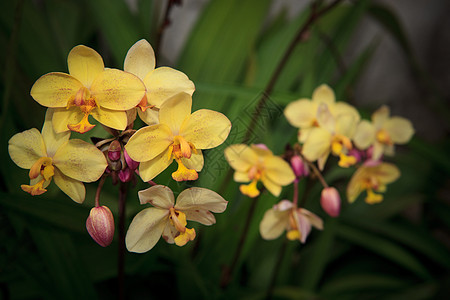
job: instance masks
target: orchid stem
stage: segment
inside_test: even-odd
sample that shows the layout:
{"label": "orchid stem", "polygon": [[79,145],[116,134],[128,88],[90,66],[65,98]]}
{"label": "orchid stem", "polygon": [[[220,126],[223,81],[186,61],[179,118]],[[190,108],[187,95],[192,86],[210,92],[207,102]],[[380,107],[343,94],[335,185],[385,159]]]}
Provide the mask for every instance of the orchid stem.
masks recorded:
{"label": "orchid stem", "polygon": [[127,184],[121,182],[119,190],[119,236],[118,259],[118,277],[119,299],[125,299],[124,288],[125,272],[124,274],[125,260],[125,212],[126,208],[127,188]]}
{"label": "orchid stem", "polygon": [[299,178],[296,178],[294,181],[294,186],[293,199],[293,203],[294,207],[297,207],[298,201],[298,196],[299,192],[298,188]]}
{"label": "orchid stem", "polygon": [[224,289],[228,286],[232,278],[233,272],[237,265],[237,263],[242,252],[243,247],[250,227],[251,222],[259,197],[259,196],[253,198],[248,213],[243,231],[242,231],[238,246],[235,253],[230,267],[225,266],[223,270],[221,279],[220,284],[221,288]]}
{"label": "orchid stem", "polygon": [[95,207],[99,207],[100,205],[100,196],[102,188],[104,184],[106,178],[105,173],[100,179],[96,192],[95,197]]}
{"label": "orchid stem", "polygon": [[271,299],[273,294],[273,290],[275,286],[276,280],[280,271],[282,262],[286,252],[288,242],[288,238],[284,238],[281,247],[279,251],[278,258],[273,271],[272,276],[269,287],[267,291],[266,298],[266,300],[270,300]]}

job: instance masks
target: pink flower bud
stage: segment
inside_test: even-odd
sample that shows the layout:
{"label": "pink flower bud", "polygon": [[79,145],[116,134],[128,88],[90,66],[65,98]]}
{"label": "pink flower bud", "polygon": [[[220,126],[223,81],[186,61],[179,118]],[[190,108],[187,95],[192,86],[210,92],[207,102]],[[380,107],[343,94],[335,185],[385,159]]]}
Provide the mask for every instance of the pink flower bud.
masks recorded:
{"label": "pink flower bud", "polygon": [[121,146],[119,141],[115,140],[111,142],[108,149],[108,158],[112,161],[117,161],[120,159],[121,153]]}
{"label": "pink flower bud", "polygon": [[132,159],[131,158],[128,154],[125,148],[124,150],[124,154],[125,160],[127,164],[130,169],[135,170],[138,168],[139,164],[139,162],[137,162]]}
{"label": "pink flower bud", "polygon": [[341,200],[338,191],[333,187],[329,187],[322,190],[320,202],[323,209],[326,213],[332,217],[336,217],[339,215],[340,211]]}
{"label": "pink flower bud", "polygon": [[92,208],[88,217],[86,221],[86,228],[90,235],[100,246],[105,247],[111,244],[114,236],[114,219],[112,214],[109,208],[105,206]]}
{"label": "pink flower bud", "polygon": [[297,155],[295,155],[291,157],[290,163],[296,177],[303,177],[308,176],[309,172],[309,168],[307,164],[303,161],[301,157]]}
{"label": "pink flower bud", "polygon": [[266,145],[261,143],[262,144],[254,144],[255,147],[265,150],[269,150],[269,149]]}
{"label": "pink flower bud", "polygon": [[129,168],[124,168],[126,169],[120,170],[118,175],[121,182],[129,182],[133,178],[134,172],[134,171]]}

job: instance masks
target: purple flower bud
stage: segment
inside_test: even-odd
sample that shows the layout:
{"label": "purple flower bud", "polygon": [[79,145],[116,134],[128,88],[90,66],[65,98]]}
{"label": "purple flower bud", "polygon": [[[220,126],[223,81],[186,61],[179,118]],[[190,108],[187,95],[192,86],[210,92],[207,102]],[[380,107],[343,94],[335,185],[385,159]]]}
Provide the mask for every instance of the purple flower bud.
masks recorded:
{"label": "purple flower bud", "polygon": [[297,178],[304,177],[309,175],[309,168],[306,162],[304,162],[300,156],[296,155],[293,155],[290,160],[291,166]]}
{"label": "purple flower bud", "polygon": [[326,213],[332,217],[337,217],[340,213],[341,200],[338,191],[333,187],[329,187],[322,190],[320,202],[323,209]]}
{"label": "purple flower bud", "polygon": [[120,170],[118,175],[121,182],[128,182],[132,180],[134,174],[134,170],[131,170],[130,168],[126,168],[122,170]]}
{"label": "purple flower bud", "polygon": [[124,156],[127,164],[130,169],[135,170],[138,168],[139,164],[139,162],[137,162],[132,159],[131,158],[128,154],[125,148],[124,150]]}
{"label": "purple flower bud", "polygon": [[105,247],[111,244],[114,236],[114,219],[112,214],[109,208],[105,206],[92,208],[88,217],[86,221],[86,228],[90,235],[100,246]]}

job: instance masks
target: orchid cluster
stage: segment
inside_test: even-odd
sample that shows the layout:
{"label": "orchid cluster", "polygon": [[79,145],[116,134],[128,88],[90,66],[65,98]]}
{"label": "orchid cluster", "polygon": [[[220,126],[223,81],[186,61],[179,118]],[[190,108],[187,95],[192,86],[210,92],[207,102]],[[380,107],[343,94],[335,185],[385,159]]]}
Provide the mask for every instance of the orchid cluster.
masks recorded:
{"label": "orchid cluster", "polygon": [[[105,67],[101,56],[91,48],[81,45],[74,47],[68,55],[68,66],[69,74],[57,72],[45,74],[36,81],[31,90],[31,98],[47,108],[44,125],[41,132],[34,128],[15,135],[9,140],[9,153],[11,158],[20,168],[29,169],[30,183],[21,186],[22,190],[34,196],[43,194],[53,179],[56,185],[75,202],[83,203],[86,193],[84,183],[99,181],[95,203],[86,222],[86,228],[93,239],[102,246],[109,246],[114,236],[114,220],[110,208],[100,205],[99,195],[105,178],[111,177],[114,184],[135,181],[135,173],[144,181],[153,186],[138,193],[141,204],[149,204],[154,206],[143,210],[134,217],[126,236],[126,246],[129,251],[142,253],[152,249],[162,235],[167,242],[182,246],[196,237],[195,228],[186,228],[188,220],[210,225],[215,224],[215,216],[210,212],[221,213],[226,209],[227,203],[220,195],[208,189],[195,187],[184,190],[179,194],[176,205],[171,189],[151,181],[175,160],[178,165],[178,170],[172,173],[172,178],[177,181],[196,180],[204,165],[202,150],[214,148],[225,142],[231,128],[231,122],[221,113],[205,109],[191,113],[192,97],[195,90],[194,84],[184,73],[168,67],[155,68],[155,54],[150,44],[145,40],[140,40],[129,49],[124,62],[124,71]],[[77,139],[69,139],[72,131],[85,134],[95,127],[97,122],[113,137],[105,139],[90,137],[94,144]],[[138,130],[132,129],[137,116],[147,125]]]}
{"label": "orchid cluster", "polygon": [[[323,229],[322,218],[298,205],[298,183],[302,178],[311,177],[319,180],[323,188],[319,201],[324,211],[333,218],[340,214],[341,198],[337,189],[328,185],[322,174],[329,156],[335,156],[339,167],[356,169],[347,186],[346,195],[349,203],[353,203],[361,193],[366,192],[365,202],[369,204],[381,203],[386,186],[399,178],[401,172],[394,164],[384,161],[385,156],[393,156],[396,145],[406,144],[415,132],[411,122],[404,118],[395,116],[391,117],[389,107],[383,106],[373,113],[371,120],[362,120],[357,109],[345,102],[336,101],[334,91],[328,86],[324,84],[315,89],[311,99],[303,98],[289,103],[284,111],[284,115],[289,123],[298,129],[298,143],[286,147],[285,153],[281,156],[276,156],[263,144],[246,145],[242,144],[232,145],[225,149],[225,156],[231,167],[235,170],[234,177],[235,182],[248,183],[240,186],[241,193],[252,198],[258,197],[262,189],[266,190],[276,197],[280,196],[283,187],[293,183],[294,191],[293,201],[284,199],[267,211],[260,223],[260,233],[263,238],[269,240],[277,238],[285,231],[288,240],[297,240],[304,243],[312,228]],[[262,182],[263,188],[258,188],[258,182]]]}

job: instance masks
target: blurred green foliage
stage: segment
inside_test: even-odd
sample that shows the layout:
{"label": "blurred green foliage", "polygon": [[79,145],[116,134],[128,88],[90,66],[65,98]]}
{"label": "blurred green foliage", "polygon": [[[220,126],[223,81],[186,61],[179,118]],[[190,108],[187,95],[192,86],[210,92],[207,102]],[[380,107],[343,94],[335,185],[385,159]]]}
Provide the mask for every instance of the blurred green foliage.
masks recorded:
{"label": "blurred green foliage", "polygon": [[[190,77],[198,87],[194,97],[194,109],[209,108],[221,111],[233,122],[233,128],[229,138],[221,147],[206,152],[206,167],[195,184],[220,192],[229,202],[227,212],[217,216],[217,224],[211,227],[195,227],[199,233],[197,240],[181,248],[161,242],[145,255],[126,253],[126,299],[265,299],[273,282],[273,299],[419,299],[444,298],[448,295],[450,259],[449,248],[450,207],[447,199],[450,165],[448,141],[433,145],[416,138],[394,158],[402,172],[401,179],[390,186],[383,203],[371,207],[360,200],[351,205],[344,203],[341,216],[336,219],[328,218],[319,207],[320,186],[315,182],[301,183],[301,193],[311,186],[304,205],[324,218],[326,229],[322,232],[313,231],[305,245],[295,242],[284,243],[284,236],[272,242],[262,240],[257,227],[265,211],[279,200],[266,194],[259,199],[243,250],[229,286],[222,290],[219,284],[223,268],[231,263],[251,202],[238,192],[238,185],[226,176],[228,167],[222,153],[227,145],[241,142],[257,101],[288,46],[311,12],[309,7],[289,21],[284,11],[269,21],[267,17],[272,0],[227,1],[211,0],[202,11],[187,40],[176,67]],[[6,144],[13,134],[31,128],[41,128],[45,111],[28,94],[36,79],[49,71],[67,71],[66,56],[73,46],[83,44],[94,48],[102,55],[107,66],[121,68],[127,49],[139,39],[146,38],[154,45],[158,28],[154,2],[141,0],[133,13],[123,1],[18,0],[0,2],[1,127],[0,236],[0,299],[107,299],[116,296],[117,238],[109,248],[100,248],[85,231],[85,221],[93,204],[95,184],[87,184],[87,198],[83,205],[76,204],[53,186],[41,197],[31,197],[18,187],[27,180],[26,171],[18,168],[9,158]],[[316,86],[326,82],[335,89],[338,99],[351,99],[351,92],[377,46],[377,38],[343,69],[338,56],[346,50],[352,35],[363,17],[371,17],[378,22],[398,41],[410,63],[416,64],[413,52],[397,18],[388,8],[363,0],[340,4],[313,25],[304,39],[295,49],[277,82],[264,115],[252,131],[252,142],[264,142],[277,154],[281,154],[286,143],[295,142],[296,130],[290,127],[282,115],[282,109],[290,101],[310,95]],[[343,191],[352,171],[329,167],[326,174],[328,182]],[[100,199],[117,215],[118,189],[108,181]],[[129,192],[126,225],[141,208],[137,199],[137,191],[147,186],[140,183]],[[187,186],[170,181],[170,171],[166,171],[155,180],[178,191]],[[291,197],[291,187],[284,189],[282,197]]]}

